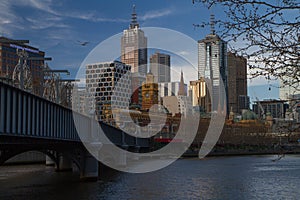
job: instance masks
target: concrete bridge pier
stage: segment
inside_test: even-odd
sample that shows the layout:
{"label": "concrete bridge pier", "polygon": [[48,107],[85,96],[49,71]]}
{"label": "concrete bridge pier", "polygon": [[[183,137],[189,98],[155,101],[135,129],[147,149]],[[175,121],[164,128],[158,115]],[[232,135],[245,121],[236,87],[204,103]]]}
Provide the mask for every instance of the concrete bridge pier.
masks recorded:
{"label": "concrete bridge pier", "polygon": [[[131,152],[135,153],[139,153],[140,148],[141,147],[137,146],[133,148]],[[134,156],[130,158],[134,160],[139,160],[140,158],[141,157],[137,154],[138,155],[132,155]]]}
{"label": "concrete bridge pier", "polygon": [[56,172],[57,171],[59,172],[64,171],[72,171],[72,160],[68,157],[64,155],[59,155],[58,160],[58,164],[55,165]]}
{"label": "concrete bridge pier", "polygon": [[114,166],[118,166],[125,167],[127,166],[127,161],[128,157],[126,149],[128,149],[128,147],[127,145],[123,145],[122,148],[123,150],[118,149],[122,147],[117,147],[117,148],[110,144],[104,144],[102,147],[100,152],[98,153],[101,155],[99,155],[104,165],[108,166],[108,168],[114,168]]}
{"label": "concrete bridge pier", "polygon": [[94,181],[98,180],[99,174],[99,164],[97,159],[92,156],[89,152],[85,151],[84,156],[83,154],[83,158],[80,174],[80,178],[84,180],[93,181]]}
{"label": "concrete bridge pier", "polygon": [[124,168],[127,164],[127,153],[122,151],[117,154],[115,154],[115,161],[118,166],[124,166]]}
{"label": "concrete bridge pier", "polygon": [[50,157],[46,155],[46,166],[51,166],[55,165],[55,163]]}

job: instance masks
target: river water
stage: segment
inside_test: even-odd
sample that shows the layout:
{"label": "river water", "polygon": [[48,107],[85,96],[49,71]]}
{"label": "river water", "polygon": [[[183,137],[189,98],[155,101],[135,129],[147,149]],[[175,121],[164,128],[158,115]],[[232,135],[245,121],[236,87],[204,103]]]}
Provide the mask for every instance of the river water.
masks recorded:
{"label": "river water", "polygon": [[78,172],[54,172],[53,167],[47,167],[43,165],[7,166],[0,167],[0,199],[25,199],[29,200],[33,199],[40,200],[49,199],[53,200],[60,199],[118,199],[217,199],[300,199],[300,155],[289,155],[276,162],[271,161],[278,156],[267,156],[216,157],[207,158],[203,160],[193,159],[181,159],[166,168],[155,172],[143,174],[113,173],[109,177],[104,180],[95,182],[86,182],[80,181]]}

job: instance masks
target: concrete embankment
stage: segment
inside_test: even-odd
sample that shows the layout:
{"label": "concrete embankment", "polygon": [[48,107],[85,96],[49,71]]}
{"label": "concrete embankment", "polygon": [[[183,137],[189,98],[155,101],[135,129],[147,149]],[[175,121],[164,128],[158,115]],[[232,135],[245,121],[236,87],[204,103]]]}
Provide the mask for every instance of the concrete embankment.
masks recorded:
{"label": "concrete embankment", "polygon": [[[300,149],[296,149],[294,150],[250,150],[252,151],[246,150],[239,150],[221,151],[214,151],[210,152],[207,156],[209,157],[216,156],[234,156],[253,155],[269,155],[288,154],[300,154]],[[198,157],[198,151],[191,151],[184,153],[182,156],[183,158],[188,157]]]}

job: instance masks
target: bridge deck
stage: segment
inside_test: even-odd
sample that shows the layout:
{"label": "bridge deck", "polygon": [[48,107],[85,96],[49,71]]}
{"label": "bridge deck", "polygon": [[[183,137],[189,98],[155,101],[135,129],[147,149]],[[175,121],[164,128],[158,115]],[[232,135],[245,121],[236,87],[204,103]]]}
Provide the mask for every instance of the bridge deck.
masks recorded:
{"label": "bridge deck", "polygon": [[[123,145],[145,147],[149,147],[149,139],[139,138],[133,137],[114,127],[100,122],[101,130],[94,127],[99,125],[98,123],[87,116],[74,112],[70,109],[25,91],[2,82],[0,82],[0,134],[2,145],[3,145],[8,137],[19,138],[20,140],[27,139],[44,139],[48,141],[53,141],[76,142],[96,140],[98,142],[104,142],[105,140],[99,136],[99,131],[103,131],[109,140],[116,145],[123,146]],[[86,134],[79,137],[78,132]]]}

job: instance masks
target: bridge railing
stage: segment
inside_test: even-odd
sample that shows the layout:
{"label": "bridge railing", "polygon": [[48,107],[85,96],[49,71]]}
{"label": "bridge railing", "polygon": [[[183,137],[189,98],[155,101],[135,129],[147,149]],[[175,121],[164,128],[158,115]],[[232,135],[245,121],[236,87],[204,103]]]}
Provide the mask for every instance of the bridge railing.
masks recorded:
{"label": "bridge railing", "polygon": [[[113,143],[120,146],[124,145],[145,147],[149,147],[149,140],[144,138],[139,138],[131,136],[121,130],[106,124],[92,120],[87,116],[83,115],[63,106],[50,101],[2,82],[0,82],[0,135],[8,136],[31,137],[45,139],[50,139],[76,141],[81,141],[89,143],[92,142],[100,142],[105,144],[109,144]],[[81,134],[79,138],[78,132]]]}
{"label": "bridge railing", "polygon": [[[64,140],[81,141],[77,133],[74,123],[72,110],[50,101],[2,82],[0,82],[0,135],[21,136],[40,138]],[[77,120],[80,118],[80,124],[84,124],[85,128],[88,127],[89,121],[90,119],[86,116],[78,114]]]}

